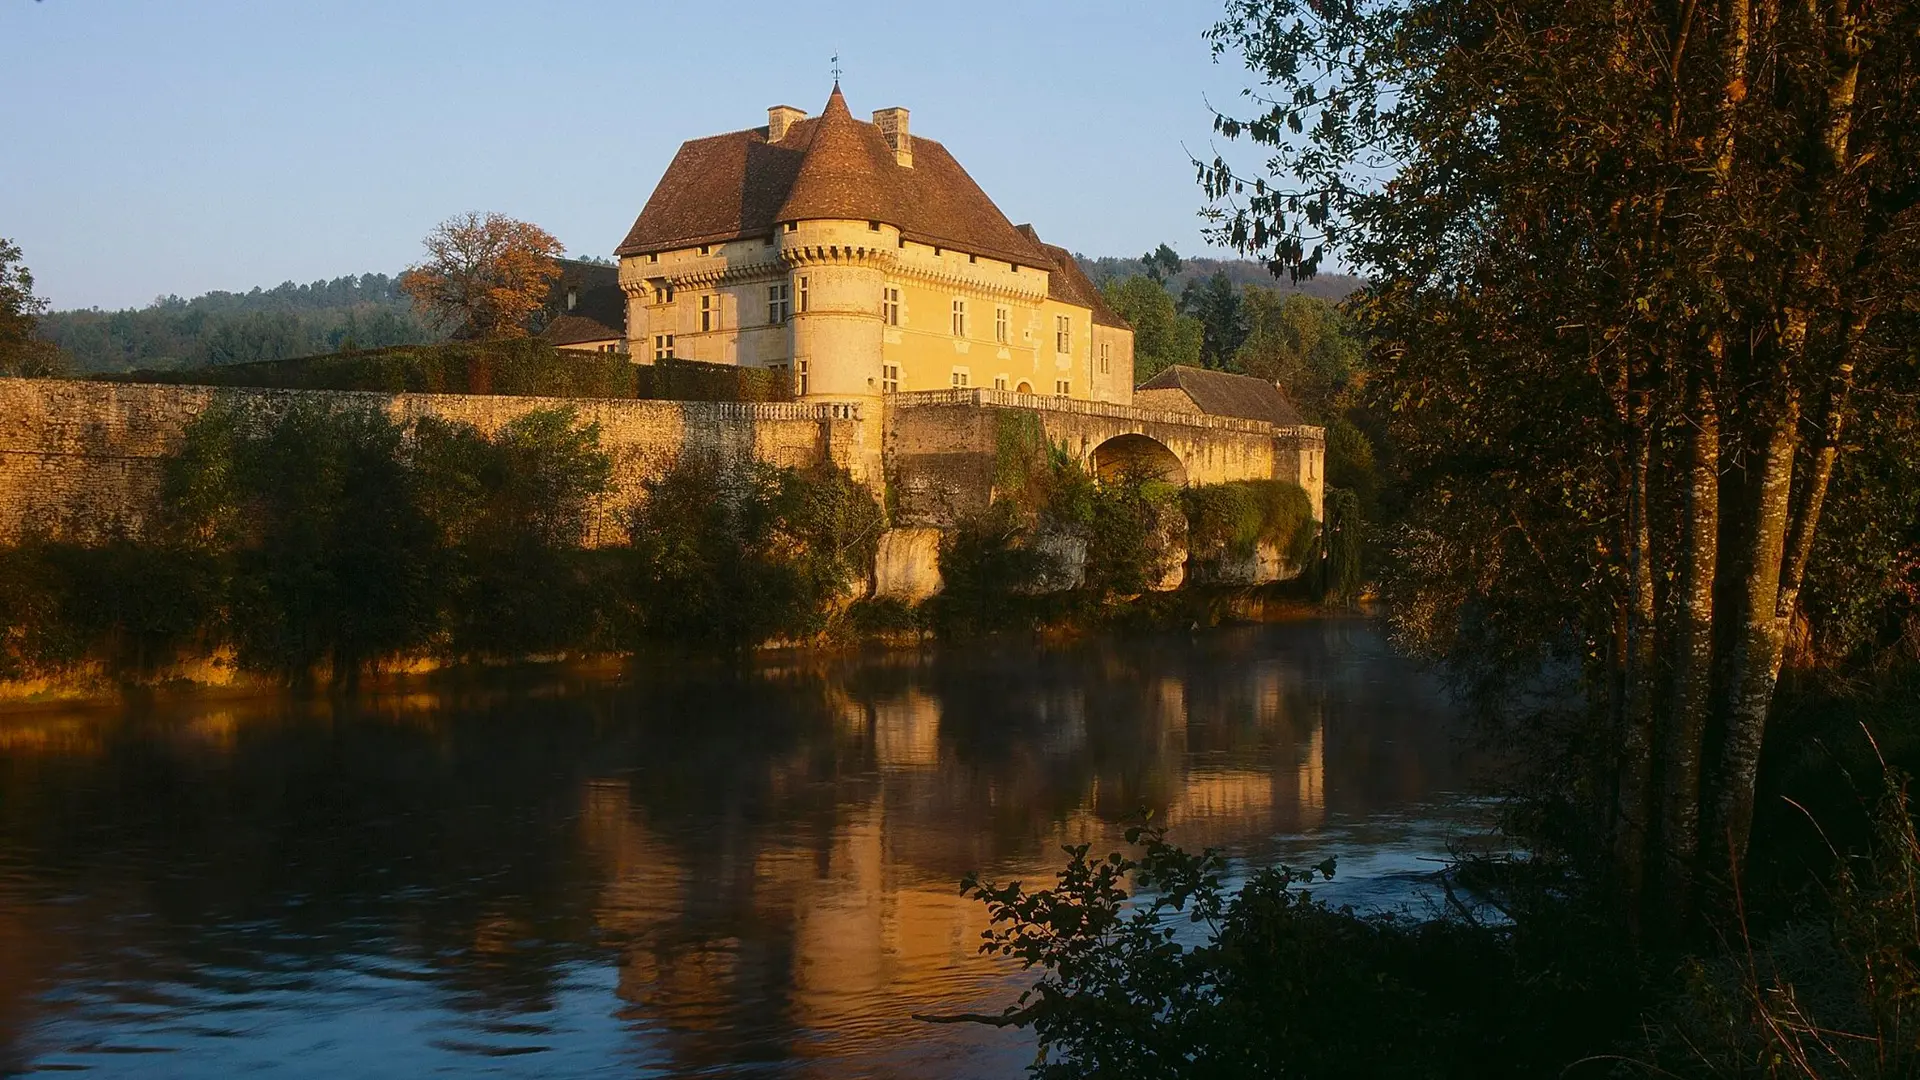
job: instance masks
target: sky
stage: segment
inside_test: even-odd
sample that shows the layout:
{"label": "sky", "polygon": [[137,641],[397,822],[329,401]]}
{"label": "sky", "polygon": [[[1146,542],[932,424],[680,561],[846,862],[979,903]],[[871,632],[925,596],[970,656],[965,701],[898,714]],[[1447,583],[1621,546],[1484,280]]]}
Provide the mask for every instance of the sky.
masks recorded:
{"label": "sky", "polygon": [[14,239],[54,308],[143,306],[158,297],[397,270],[418,259],[421,239],[434,224],[464,210],[496,211],[543,225],[575,255],[609,255],[631,225],[681,141],[765,124],[767,105],[789,104],[816,115],[830,93],[835,54],[854,115],[904,105],[914,133],[942,141],[1014,222],[1032,222],[1045,240],[1091,255],[1137,255],[1164,241],[1184,254],[1208,254],[1191,156],[1212,157],[1211,104],[1231,109],[1247,77],[1228,60],[1215,65],[1202,34],[1221,11],[1218,2],[1138,4],[980,1],[956,3],[781,3],[357,0],[0,0],[0,67],[12,84],[0,98],[0,236]]}

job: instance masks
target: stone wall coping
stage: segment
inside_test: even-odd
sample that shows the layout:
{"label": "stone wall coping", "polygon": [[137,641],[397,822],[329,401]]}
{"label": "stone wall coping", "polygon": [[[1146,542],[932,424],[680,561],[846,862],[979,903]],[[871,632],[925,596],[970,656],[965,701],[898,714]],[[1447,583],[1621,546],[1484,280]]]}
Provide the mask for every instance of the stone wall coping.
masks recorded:
{"label": "stone wall coping", "polygon": [[886,400],[892,406],[904,408],[947,406],[994,406],[1069,413],[1142,423],[1168,424],[1262,435],[1308,442],[1324,440],[1324,428],[1313,425],[1278,426],[1247,418],[1144,408],[1126,405],[980,387],[941,390],[909,391],[887,395]]}

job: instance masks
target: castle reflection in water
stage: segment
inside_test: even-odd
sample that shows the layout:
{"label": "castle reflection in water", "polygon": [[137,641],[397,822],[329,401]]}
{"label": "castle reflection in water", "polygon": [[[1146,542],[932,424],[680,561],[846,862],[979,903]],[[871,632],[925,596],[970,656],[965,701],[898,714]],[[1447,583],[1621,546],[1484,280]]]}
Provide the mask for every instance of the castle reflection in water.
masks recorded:
{"label": "castle reflection in water", "polygon": [[131,1076],[157,1061],[183,1074],[280,1061],[278,1049],[308,1038],[337,1070],[403,1074],[478,1060],[508,1073],[556,1074],[593,1064],[744,1075],[780,1061],[779,1075],[970,1075],[1016,1071],[1031,1051],[1019,1033],[916,1024],[911,1012],[1000,1008],[1022,984],[1018,971],[977,954],[985,913],[956,887],[963,873],[1044,882],[1072,843],[1118,845],[1125,823],[1149,812],[1187,846],[1217,845],[1256,863],[1338,845],[1345,824],[1416,821],[1462,786],[1448,713],[1431,684],[1386,651],[1370,623],[1345,620],[1038,651],[1027,645],[763,666],[748,672],[555,677],[340,703],[255,702],[0,721],[0,1069],[71,1065]]}

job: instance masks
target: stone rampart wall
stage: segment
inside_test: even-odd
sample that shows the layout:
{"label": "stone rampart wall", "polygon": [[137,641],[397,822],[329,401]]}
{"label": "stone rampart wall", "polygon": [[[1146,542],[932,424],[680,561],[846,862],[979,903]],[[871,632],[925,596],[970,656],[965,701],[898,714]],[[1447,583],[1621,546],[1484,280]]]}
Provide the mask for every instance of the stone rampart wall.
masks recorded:
{"label": "stone rampart wall", "polygon": [[179,449],[188,423],[216,402],[230,403],[249,415],[271,418],[300,400],[317,400],[340,406],[380,409],[401,421],[428,415],[466,422],[490,434],[516,417],[540,408],[567,407],[600,426],[602,446],[613,457],[614,489],[599,502],[590,525],[589,543],[603,544],[623,541],[620,514],[642,493],[642,480],[660,475],[678,456],[693,453],[795,466],[837,461],[865,482],[878,483],[878,445],[869,448],[864,425],[843,408],[810,404],[638,401],[221,388],[0,378],[0,545],[37,537],[94,544],[116,536],[138,537],[147,531],[159,506],[165,459]]}

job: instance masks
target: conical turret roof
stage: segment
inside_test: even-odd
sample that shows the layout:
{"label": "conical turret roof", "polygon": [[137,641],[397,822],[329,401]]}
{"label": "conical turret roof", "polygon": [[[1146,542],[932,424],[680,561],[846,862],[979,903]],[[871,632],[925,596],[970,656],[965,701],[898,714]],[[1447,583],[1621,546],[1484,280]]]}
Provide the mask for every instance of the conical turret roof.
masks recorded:
{"label": "conical turret roof", "polygon": [[814,219],[882,220],[897,226],[900,222],[893,156],[875,127],[853,119],[837,82],[813,130],[811,140],[792,185],[776,216],[781,222]]}

